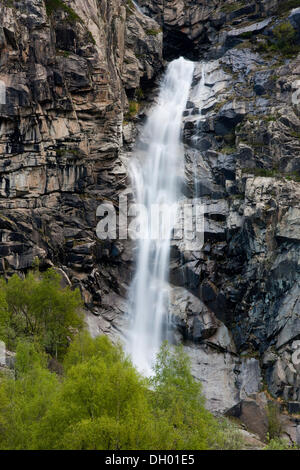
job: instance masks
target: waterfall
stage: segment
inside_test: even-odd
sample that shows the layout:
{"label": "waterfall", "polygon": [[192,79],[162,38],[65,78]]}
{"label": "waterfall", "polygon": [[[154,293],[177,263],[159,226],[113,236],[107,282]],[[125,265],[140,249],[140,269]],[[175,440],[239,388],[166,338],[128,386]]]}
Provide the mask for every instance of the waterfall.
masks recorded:
{"label": "waterfall", "polygon": [[138,12],[143,15],[146,16],[145,13],[144,9],[143,8],[139,6],[137,2],[133,0],[133,3]]}
{"label": "waterfall", "polygon": [[[143,214],[139,214],[139,221],[144,232],[137,242],[136,273],[130,289],[129,302],[130,327],[128,343],[128,350],[134,362],[139,369],[147,374],[151,373],[153,362],[163,340],[167,335],[166,327],[167,323],[169,298],[168,285],[170,250],[170,244],[175,217],[174,205],[178,202],[180,195],[180,175],[182,175],[184,164],[184,154],[181,138],[182,114],[186,107],[193,76],[194,63],[181,58],[170,63],[162,82],[157,104],[153,108],[143,128],[137,144],[137,148],[130,167],[132,180],[136,201],[144,209]],[[162,224],[156,216],[152,217],[153,209],[160,209],[168,208],[168,217],[163,216]]]}

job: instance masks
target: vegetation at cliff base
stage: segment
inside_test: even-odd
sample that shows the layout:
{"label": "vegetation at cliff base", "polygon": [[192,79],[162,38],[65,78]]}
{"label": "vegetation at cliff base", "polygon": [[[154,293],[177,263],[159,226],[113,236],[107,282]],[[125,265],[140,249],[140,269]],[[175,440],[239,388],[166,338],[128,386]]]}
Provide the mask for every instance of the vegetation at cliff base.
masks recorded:
{"label": "vegetation at cliff base", "polygon": [[165,343],[158,354],[153,377],[145,378],[138,372],[119,344],[113,345],[107,337],[103,336],[93,339],[85,329],[81,313],[82,303],[79,291],[63,286],[61,277],[53,268],[41,273],[36,267],[23,278],[17,275],[0,280],[0,338],[16,356],[10,368],[0,369],[0,450],[17,449],[134,450],[178,450],[240,448],[241,440],[237,431],[227,422],[217,420],[205,407],[205,400],[200,383],[192,376],[189,357],[184,353],[182,345],[172,349]]}
{"label": "vegetation at cliff base", "polygon": [[[171,351],[167,345],[163,345],[157,360],[154,377],[150,381],[141,376],[134,367],[119,345],[115,346],[104,336],[92,339],[87,332],[81,332],[71,345],[65,357],[63,375],[57,375],[47,368],[47,355],[33,343],[20,341],[17,347],[14,376],[5,375],[0,380],[0,449],[68,449],[83,450],[194,449],[223,448],[227,446],[230,434],[205,408],[201,385],[192,377],[188,359],[181,347]],[[239,441],[235,433],[230,433],[234,438],[229,445],[236,445]]]}

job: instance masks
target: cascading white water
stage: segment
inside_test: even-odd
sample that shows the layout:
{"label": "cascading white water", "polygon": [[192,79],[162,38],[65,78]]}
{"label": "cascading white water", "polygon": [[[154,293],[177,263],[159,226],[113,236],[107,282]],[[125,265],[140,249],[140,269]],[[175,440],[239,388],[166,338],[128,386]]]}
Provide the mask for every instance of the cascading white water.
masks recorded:
{"label": "cascading white water", "polygon": [[[141,133],[137,147],[136,154],[131,163],[131,175],[137,203],[143,205],[146,210],[147,220],[140,218],[141,225],[147,225],[146,230],[147,235],[138,241],[136,273],[130,291],[130,305],[129,312],[131,320],[128,343],[128,350],[134,362],[139,369],[147,374],[151,373],[153,362],[163,339],[167,336],[164,328],[168,314],[169,293],[167,284],[169,271],[170,247],[170,242],[175,219],[175,214],[171,209],[178,200],[180,195],[180,187],[179,176],[184,163],[184,153],[181,142],[181,133],[182,117],[188,98],[193,76],[194,63],[181,58],[170,63],[161,86],[158,102],[154,107]],[[158,219],[151,216],[152,210],[161,207],[169,207],[171,212],[168,221],[164,220],[163,235]],[[156,239],[153,234],[161,234]]]}

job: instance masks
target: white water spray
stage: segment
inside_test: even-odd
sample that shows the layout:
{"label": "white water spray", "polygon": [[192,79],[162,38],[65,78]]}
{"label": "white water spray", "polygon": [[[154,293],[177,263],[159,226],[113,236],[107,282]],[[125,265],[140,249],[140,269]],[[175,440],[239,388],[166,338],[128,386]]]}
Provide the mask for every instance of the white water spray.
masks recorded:
{"label": "white water spray", "polygon": [[163,340],[167,335],[166,327],[167,323],[169,298],[168,283],[170,252],[170,243],[175,217],[172,213],[169,221],[163,221],[164,227],[164,237],[153,238],[150,234],[160,233],[161,225],[158,220],[150,217],[152,207],[172,206],[177,202],[180,196],[180,189],[179,176],[184,163],[184,153],[181,142],[181,136],[182,114],[185,109],[193,77],[194,63],[181,58],[170,63],[162,83],[157,105],[153,109],[144,127],[137,145],[136,156],[132,159],[131,170],[132,179],[136,198],[136,202],[146,207],[148,217],[147,230],[148,236],[138,241],[136,274],[130,289],[130,306],[129,310],[131,321],[128,344],[128,349],[135,364],[143,372],[147,374],[151,373],[153,362]]}

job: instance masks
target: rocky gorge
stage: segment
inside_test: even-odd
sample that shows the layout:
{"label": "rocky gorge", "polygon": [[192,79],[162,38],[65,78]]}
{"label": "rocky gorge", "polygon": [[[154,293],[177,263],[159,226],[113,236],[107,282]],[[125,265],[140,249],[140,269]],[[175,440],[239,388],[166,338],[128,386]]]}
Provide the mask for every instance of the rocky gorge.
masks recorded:
{"label": "rocky gorge", "polygon": [[195,63],[193,82],[183,119],[183,136],[185,156],[184,198],[197,197],[205,209],[205,242],[202,249],[187,250],[180,243],[172,242],[170,273],[171,319],[177,341],[183,343],[192,360],[193,373],[203,384],[208,406],[212,411],[237,417],[263,440],[268,432],[268,405],[275,404],[279,411],[283,434],[299,443],[300,405],[300,362],[297,355],[300,345],[300,156],[300,2],[272,0],[239,1],[173,0],[82,0],[0,0],[0,80],[6,89],[5,103],[0,104],[0,234],[1,274],[6,277],[15,272],[24,273],[39,259],[40,270],[53,265],[63,276],[65,283],[80,288],[85,304],[87,322],[93,335],[103,333],[116,337],[124,332],[128,290],[134,267],[134,249],[130,240],[98,240],[96,208],[102,201],[111,201],[117,208],[119,195],[132,192],[128,169],[137,136],[157,95],[157,87],[168,62],[182,56]]}

